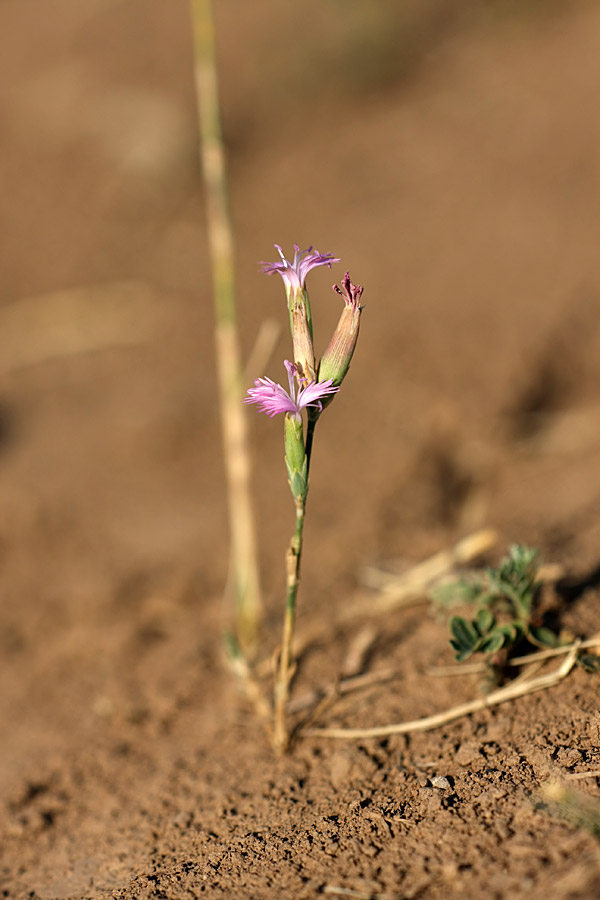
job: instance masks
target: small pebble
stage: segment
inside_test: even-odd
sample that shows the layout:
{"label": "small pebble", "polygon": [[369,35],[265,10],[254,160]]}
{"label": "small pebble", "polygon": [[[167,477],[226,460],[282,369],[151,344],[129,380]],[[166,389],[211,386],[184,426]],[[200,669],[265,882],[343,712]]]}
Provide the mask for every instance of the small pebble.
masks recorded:
{"label": "small pebble", "polygon": [[451,788],[451,785],[447,777],[437,775],[439,776],[433,776],[430,780],[431,786],[435,788],[446,790]]}

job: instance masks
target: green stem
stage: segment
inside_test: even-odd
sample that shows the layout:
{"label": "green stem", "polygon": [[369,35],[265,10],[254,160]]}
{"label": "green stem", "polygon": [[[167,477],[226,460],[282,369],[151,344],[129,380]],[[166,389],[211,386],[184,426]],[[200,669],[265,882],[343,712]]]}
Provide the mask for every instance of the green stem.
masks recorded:
{"label": "green stem", "polygon": [[[290,742],[290,733],[286,711],[289,695],[290,684],[294,674],[293,647],[296,613],[296,604],[300,578],[300,569],[303,545],[303,532],[306,508],[306,493],[303,497],[297,497],[295,503],[295,528],[286,555],[287,588],[281,651],[275,687],[275,707],[274,742],[276,751],[281,754],[287,752]],[[318,417],[308,416],[305,450],[307,463],[307,479],[310,466],[315,427]]]}
{"label": "green stem", "polygon": [[290,684],[294,671],[292,656],[293,641],[296,613],[296,602],[299,584],[305,508],[305,501],[298,499],[296,503],[296,514],[295,529],[286,556],[287,588],[281,651],[275,689],[275,709],[274,738],[275,748],[278,753],[285,753],[289,748],[290,737],[286,711]]}
{"label": "green stem", "polygon": [[307,433],[305,445],[305,451],[307,462],[307,479],[310,471],[310,466],[314,436],[314,433],[319,416],[319,412],[315,415],[311,415],[310,411],[309,411],[307,423]]}

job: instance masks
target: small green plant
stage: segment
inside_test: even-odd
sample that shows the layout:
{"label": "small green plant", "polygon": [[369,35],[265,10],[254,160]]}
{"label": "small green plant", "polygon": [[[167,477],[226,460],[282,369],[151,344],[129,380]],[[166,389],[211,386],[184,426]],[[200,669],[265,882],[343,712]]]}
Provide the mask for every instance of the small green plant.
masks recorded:
{"label": "small green plant", "polygon": [[558,635],[549,628],[542,625],[536,610],[536,602],[541,583],[538,577],[538,550],[522,545],[512,545],[497,567],[486,569],[484,573],[471,581],[464,580],[452,586],[446,586],[442,601],[447,603],[453,594],[463,602],[469,602],[478,607],[472,619],[456,615],[450,619],[451,644],[460,663],[476,653],[484,653],[492,661],[495,654],[505,650],[505,657],[518,645],[525,640],[537,647],[556,647],[559,643]]}

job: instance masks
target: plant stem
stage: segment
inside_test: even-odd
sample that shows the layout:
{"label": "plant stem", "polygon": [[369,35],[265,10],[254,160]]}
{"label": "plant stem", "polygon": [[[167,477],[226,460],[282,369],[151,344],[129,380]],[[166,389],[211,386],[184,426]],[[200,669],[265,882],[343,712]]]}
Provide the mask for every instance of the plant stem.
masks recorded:
{"label": "plant stem", "polygon": [[310,471],[310,465],[312,453],[312,448],[314,436],[314,433],[320,413],[313,414],[310,409],[308,412],[307,429],[307,435],[305,445],[305,450],[307,462],[307,478]]}
{"label": "plant stem", "polygon": [[250,489],[250,461],[245,410],[241,403],[243,378],[237,321],[234,274],[233,230],[229,208],[224,148],[222,138],[218,92],[213,5],[212,0],[191,0],[195,65],[195,77],[200,129],[200,155],[204,177],[215,313],[215,337],[221,413],[223,446],[227,484],[229,523],[231,536],[230,563],[236,612],[236,632],[241,648],[251,655],[255,647],[261,608],[254,519]]}
{"label": "plant stem", "polygon": [[[300,568],[303,544],[303,532],[308,488],[306,494],[295,501],[295,529],[286,554],[286,600],[281,650],[275,686],[275,704],[274,743],[277,753],[282,754],[289,750],[290,734],[287,717],[287,710],[290,683],[294,673],[293,652],[293,642],[296,614],[296,603],[300,577]],[[305,449],[307,464],[307,478],[309,473],[315,427],[318,417],[308,416]]]}
{"label": "plant stem", "polygon": [[289,694],[289,688],[293,673],[292,651],[296,612],[296,602],[300,577],[300,568],[303,540],[303,530],[306,501],[300,498],[296,500],[296,512],[295,529],[286,554],[286,600],[281,651],[275,689],[275,707],[274,742],[276,751],[282,755],[288,750],[290,738],[286,711]]}

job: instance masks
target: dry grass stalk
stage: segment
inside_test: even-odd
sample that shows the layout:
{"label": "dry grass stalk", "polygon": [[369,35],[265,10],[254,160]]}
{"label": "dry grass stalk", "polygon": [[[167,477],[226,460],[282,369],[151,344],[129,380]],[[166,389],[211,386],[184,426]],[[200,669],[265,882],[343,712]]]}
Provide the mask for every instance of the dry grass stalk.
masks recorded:
{"label": "dry grass stalk", "polygon": [[241,402],[243,391],[243,379],[235,297],[233,231],[228,202],[225,156],[221,133],[215,46],[215,32],[212,0],[191,0],[194,43],[195,78],[200,129],[200,154],[204,179],[215,310],[215,336],[231,539],[231,564],[237,615],[237,636],[244,650],[251,654],[255,647],[261,606],[254,519],[250,490],[250,466],[246,414]]}
{"label": "dry grass stalk", "polygon": [[253,346],[247,361],[244,373],[244,383],[249,384],[253,383],[256,372],[265,371],[267,368],[273,354],[281,333],[281,326],[277,320],[270,318],[265,320],[261,323]]}
{"label": "dry grass stalk", "polygon": [[570,653],[558,669],[548,674],[511,683],[496,690],[484,697],[473,700],[433,715],[406,722],[364,729],[334,728],[309,729],[304,732],[305,735],[337,739],[355,739],[378,738],[407,733],[432,730],[475,712],[498,705],[536,691],[548,688],[556,684],[569,674],[575,663],[577,654],[581,644],[577,641],[572,647]]}
{"label": "dry grass stalk", "polygon": [[244,656],[240,655],[228,654],[228,663],[233,672],[240,681],[243,687],[244,692],[252,704],[259,718],[263,723],[268,737],[271,742],[273,738],[272,729],[272,709],[260,685],[254,676]]}
{"label": "dry grass stalk", "polygon": [[499,535],[492,529],[482,529],[463,539],[449,549],[441,551],[399,575],[385,572],[376,568],[368,568],[363,573],[363,583],[379,591],[379,595],[349,608],[347,616],[352,617],[366,613],[385,613],[418,599],[424,599],[428,591],[441,579],[458,567],[466,564],[491,549],[497,541]]}
{"label": "dry grass stalk", "polygon": [[358,632],[351,641],[347,649],[341,668],[341,677],[345,679],[349,679],[362,674],[366,668],[369,659],[379,635],[379,631],[373,625],[367,625]]}
{"label": "dry grass stalk", "polygon": [[288,702],[288,714],[298,713],[316,704],[320,704],[325,700],[330,701],[357,691],[392,680],[397,677],[398,673],[396,669],[389,668],[352,677],[333,683],[326,691],[312,691]]}
{"label": "dry grass stalk", "polygon": [[[537,651],[533,653],[509,659],[506,663],[507,666],[516,667],[537,663],[568,653],[576,647],[580,650],[600,647],[600,636],[558,647]],[[486,673],[488,666],[484,663],[466,664],[436,667],[429,670],[428,674],[434,677],[448,677]]]}
{"label": "dry grass stalk", "polygon": [[385,895],[378,892],[365,891],[347,888],[326,884],[323,889],[323,893],[336,896],[343,897],[355,898],[355,900],[386,900],[390,895]]}
{"label": "dry grass stalk", "polygon": [[585,640],[581,640],[570,644],[535,652],[530,654],[508,660],[508,665],[513,666],[519,666],[551,658],[568,653],[576,647],[580,650],[600,647],[600,636]]}
{"label": "dry grass stalk", "polygon": [[570,780],[581,780],[591,778],[600,778],[600,770],[596,770],[592,771],[572,773],[568,773],[564,776]]}

